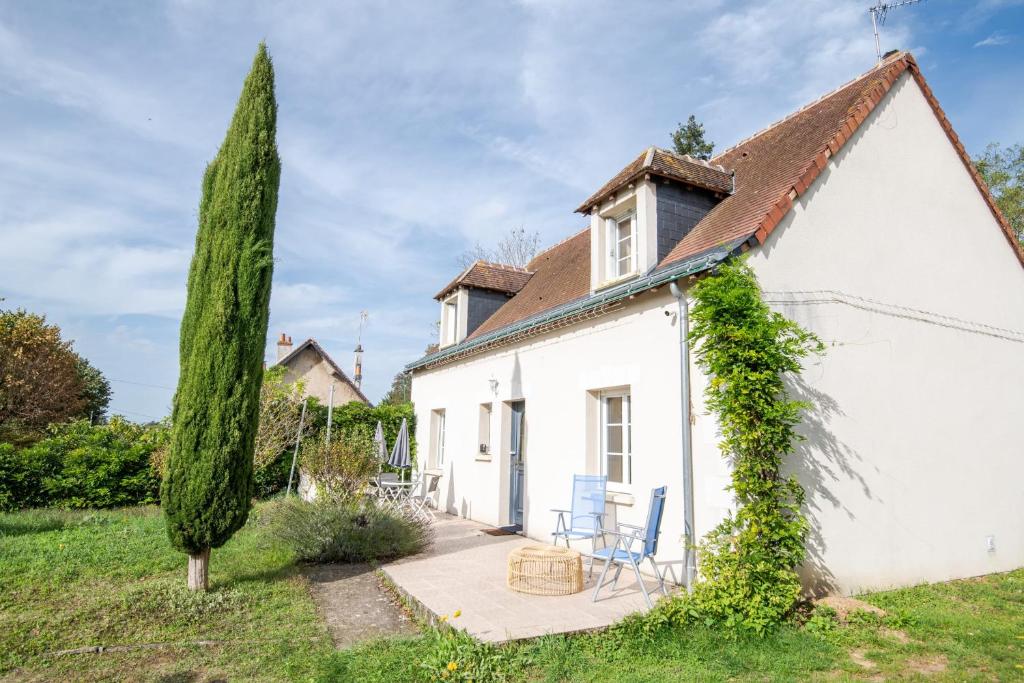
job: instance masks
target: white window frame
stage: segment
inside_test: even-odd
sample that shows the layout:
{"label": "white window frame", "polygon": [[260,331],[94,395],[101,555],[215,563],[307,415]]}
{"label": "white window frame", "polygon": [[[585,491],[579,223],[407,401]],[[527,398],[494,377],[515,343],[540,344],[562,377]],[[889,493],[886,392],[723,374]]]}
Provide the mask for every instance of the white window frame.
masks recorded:
{"label": "white window frame", "polygon": [[443,304],[442,327],[442,345],[446,346],[457,343],[459,331],[458,308],[458,293],[444,300]]}
{"label": "white window frame", "polygon": [[438,467],[445,465],[445,447],[446,411],[443,409],[437,409],[433,411],[436,417],[435,454],[435,460]]}
{"label": "white window frame", "polygon": [[[493,404],[489,402],[480,404],[479,409],[479,419],[478,452],[475,457],[482,458],[488,458],[491,454],[491,436],[492,428],[491,424],[493,417]],[[479,446],[485,446],[487,450],[479,450]]]}
{"label": "white window frame", "polygon": [[[600,458],[601,474],[609,477],[608,484],[632,485],[632,419],[631,396],[629,389],[604,392],[600,395]],[[620,426],[622,430],[622,453],[610,453],[608,449],[608,441],[607,434],[609,426]],[[622,422],[609,424],[608,419],[608,400],[617,398],[622,400]],[[609,456],[613,454],[622,456],[622,481],[615,481],[610,478]]]}
{"label": "white window frame", "polygon": [[[626,277],[636,272],[637,255],[636,254],[637,228],[636,213],[634,209],[623,214],[606,219],[606,239],[608,250],[608,258],[606,262],[606,280],[614,280]],[[630,231],[628,239],[618,239],[618,229],[621,224],[628,221],[630,226]],[[622,246],[628,240],[630,254],[626,257],[622,256]],[[619,267],[625,258],[628,258],[628,271],[620,272]]]}

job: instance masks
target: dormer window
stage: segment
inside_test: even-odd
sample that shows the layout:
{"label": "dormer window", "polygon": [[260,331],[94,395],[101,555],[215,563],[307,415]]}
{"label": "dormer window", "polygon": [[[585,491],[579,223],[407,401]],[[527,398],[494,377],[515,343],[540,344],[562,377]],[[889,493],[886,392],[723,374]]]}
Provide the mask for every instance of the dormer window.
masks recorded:
{"label": "dormer window", "polygon": [[441,327],[441,346],[447,346],[458,342],[460,329],[459,320],[458,291],[456,294],[445,300],[443,304]]}
{"label": "dormer window", "polygon": [[723,167],[657,148],[651,147],[618,173],[580,206],[577,211],[590,216],[590,291],[595,292],[604,288],[617,286],[640,274],[653,272],[709,211],[733,191],[733,175]]}
{"label": "dormer window", "polygon": [[615,218],[606,219],[608,232],[607,243],[609,247],[609,261],[607,271],[611,278],[621,278],[633,273],[636,269],[635,247],[636,231],[636,213],[632,211]]}
{"label": "dormer window", "polygon": [[462,342],[475,331],[528,283],[533,273],[525,268],[500,264],[476,261],[460,274],[434,297],[441,305],[441,314],[439,328],[439,347],[443,348]]}

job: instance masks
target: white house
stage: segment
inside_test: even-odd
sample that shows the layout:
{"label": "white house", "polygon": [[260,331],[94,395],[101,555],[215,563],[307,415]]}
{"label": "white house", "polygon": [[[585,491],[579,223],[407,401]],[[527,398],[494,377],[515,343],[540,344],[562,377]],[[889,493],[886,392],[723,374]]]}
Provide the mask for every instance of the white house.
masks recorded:
{"label": "white house", "polygon": [[[1024,401],[1024,252],[979,177],[910,54],[899,52],[856,79],[706,162],[648,148],[577,209],[590,220],[583,230],[540,254],[521,272],[478,262],[442,291],[441,348],[410,365],[422,467],[440,473],[439,507],[491,525],[519,525],[527,536],[549,542],[557,508],[568,506],[574,472],[609,475],[608,515],[617,520],[642,524],[652,487],[668,485],[659,562],[684,559],[684,520],[699,539],[729,510],[728,466],[717,448],[716,419],[703,406],[706,378],[690,357],[686,383],[681,340],[692,280],[730,256],[746,252],[771,305],[821,336],[828,350],[793,383],[794,392],[815,404],[801,428],[808,438],[791,461],[807,492],[807,512],[813,524],[804,576],[809,590],[844,593],[982,574],[1024,566],[1024,455],[1020,411]],[[692,483],[683,480],[686,459],[692,467]]]}

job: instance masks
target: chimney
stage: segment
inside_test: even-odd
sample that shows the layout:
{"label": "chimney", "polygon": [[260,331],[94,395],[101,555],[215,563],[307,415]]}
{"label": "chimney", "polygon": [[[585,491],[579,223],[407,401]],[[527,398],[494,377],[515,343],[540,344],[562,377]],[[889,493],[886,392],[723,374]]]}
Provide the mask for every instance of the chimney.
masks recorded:
{"label": "chimney", "polygon": [[363,349],[360,343],[354,351],[354,382],[357,388],[361,389],[362,371],[362,361]]}
{"label": "chimney", "polygon": [[280,361],[292,351],[292,338],[282,333],[277,343],[277,361]]}

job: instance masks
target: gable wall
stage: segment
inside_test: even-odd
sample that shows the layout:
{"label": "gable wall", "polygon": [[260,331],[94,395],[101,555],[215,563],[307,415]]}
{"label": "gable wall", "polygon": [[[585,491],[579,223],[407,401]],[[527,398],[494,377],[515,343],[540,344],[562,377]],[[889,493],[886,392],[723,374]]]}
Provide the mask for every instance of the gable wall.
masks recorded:
{"label": "gable wall", "polygon": [[943,316],[1024,331],[1024,271],[913,78],[905,74],[760,248],[753,249],[750,259],[773,306],[818,333],[828,346],[824,359],[806,369],[797,392],[816,404],[802,426],[809,439],[798,454],[796,470],[808,491],[808,509],[815,527],[807,577],[843,592],[976,575],[1024,565],[1023,445],[1019,428],[1024,397],[1024,334],[1004,340]]}
{"label": "gable wall", "polygon": [[335,376],[330,365],[321,358],[320,354],[311,347],[307,347],[287,364],[284,379],[285,383],[303,382],[305,395],[316,397],[322,404],[327,405],[329,400],[331,383],[335,385],[334,405],[342,405],[351,401],[364,402],[348,383],[340,380]]}

